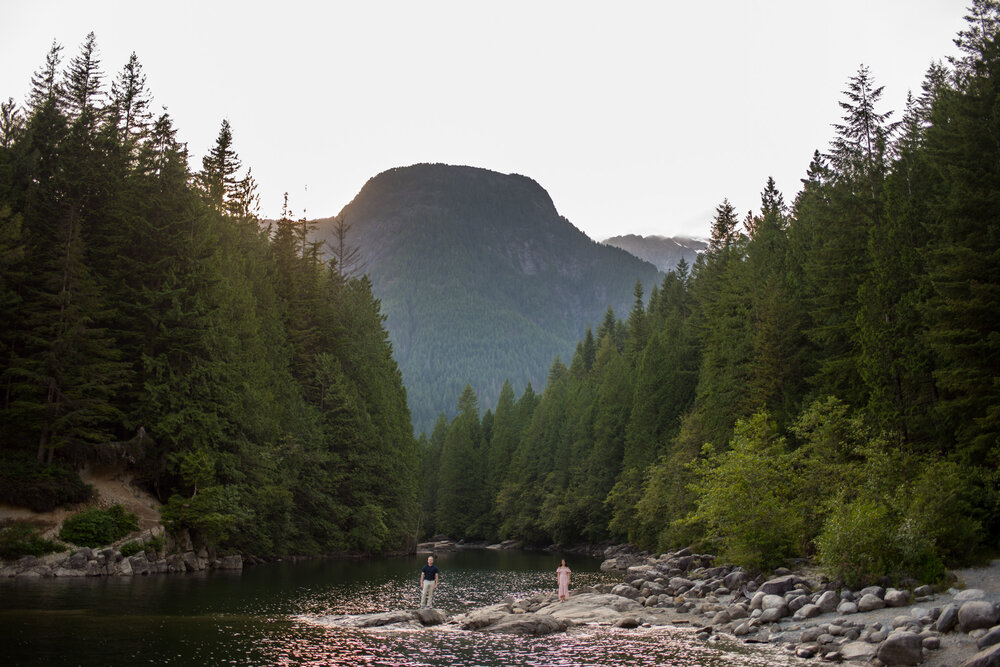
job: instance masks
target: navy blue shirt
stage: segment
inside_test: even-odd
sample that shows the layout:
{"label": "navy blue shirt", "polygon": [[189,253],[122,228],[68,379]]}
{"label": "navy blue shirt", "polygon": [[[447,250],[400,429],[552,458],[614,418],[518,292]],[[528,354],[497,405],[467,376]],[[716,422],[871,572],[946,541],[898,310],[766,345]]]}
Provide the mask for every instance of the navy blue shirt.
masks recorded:
{"label": "navy blue shirt", "polygon": [[437,566],[433,565],[425,565],[422,569],[425,581],[436,581],[439,570]]}

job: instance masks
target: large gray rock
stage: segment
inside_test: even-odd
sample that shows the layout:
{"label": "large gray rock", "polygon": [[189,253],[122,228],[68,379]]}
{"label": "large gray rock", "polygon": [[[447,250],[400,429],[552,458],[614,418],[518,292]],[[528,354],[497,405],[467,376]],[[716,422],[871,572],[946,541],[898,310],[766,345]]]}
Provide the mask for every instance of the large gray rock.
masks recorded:
{"label": "large gray rock", "polygon": [[986,598],[984,590],[972,588],[963,590],[955,594],[954,599],[961,602],[976,600],[982,600]]}
{"label": "large gray rock", "polygon": [[409,622],[415,620],[417,612],[401,610],[388,612],[362,615],[356,618],[355,624],[359,627],[365,628],[382,626]]}
{"label": "large gray rock", "polygon": [[943,607],[934,626],[935,630],[942,633],[946,633],[951,631],[956,627],[958,620],[958,605],[950,603]]}
{"label": "large gray rock", "polygon": [[425,626],[439,625],[447,620],[447,616],[442,610],[429,608],[418,609],[416,613],[418,620]]}
{"label": "large gray rock", "polygon": [[1000,643],[1000,626],[994,626],[984,635],[977,640],[977,646],[980,650],[993,645]]}
{"label": "large gray rock", "polygon": [[737,591],[750,579],[747,573],[741,570],[735,570],[723,578],[723,585],[731,591]]}
{"label": "large gray rock", "polygon": [[553,602],[539,608],[536,613],[540,615],[550,615],[562,621],[574,623],[614,623],[624,615],[636,615],[642,612],[642,607],[638,602],[612,594],[591,593],[575,595],[565,602]]}
{"label": "large gray rock", "polygon": [[867,593],[861,597],[857,604],[859,612],[866,612],[884,608],[886,606],[884,600],[880,597],[872,593]]}
{"label": "large gray rock", "polygon": [[840,649],[843,660],[848,661],[869,662],[875,657],[877,648],[876,646],[864,641],[853,641],[845,644]]}
{"label": "large gray rock", "polygon": [[795,575],[790,574],[771,579],[763,583],[758,590],[766,594],[782,595],[794,589],[799,584],[807,584],[807,581]]}
{"label": "large gray rock", "polygon": [[982,650],[960,664],[959,667],[1000,667],[1000,643],[991,647]]}
{"label": "large gray rock", "polygon": [[637,601],[640,596],[640,591],[628,584],[617,584],[612,590],[612,594],[615,595],[628,598]]}
{"label": "large gray rock", "polygon": [[809,603],[799,609],[793,614],[793,618],[797,620],[801,620],[813,618],[822,614],[823,610],[818,605]]}
{"label": "large gray rock", "polygon": [[773,623],[778,621],[786,615],[787,608],[783,606],[781,607],[775,607],[764,610],[758,618],[759,623]]}
{"label": "large gray rock", "polygon": [[510,604],[502,603],[475,610],[464,617],[461,622],[461,627],[466,630],[476,630],[488,626],[497,622],[507,615],[511,613],[512,609]]}
{"label": "large gray rock", "polygon": [[570,625],[567,621],[556,618],[550,614],[528,613],[526,614],[510,614],[490,626],[483,628],[483,631],[492,633],[526,635],[540,636],[564,631]]}
{"label": "large gray rock", "polygon": [[229,570],[243,570],[243,565],[242,556],[238,554],[221,557],[217,562],[218,569]]}
{"label": "large gray rock", "polygon": [[839,595],[834,591],[824,591],[814,603],[825,613],[835,611],[840,601]]}
{"label": "large gray rock", "polygon": [[884,600],[887,607],[901,607],[909,604],[909,592],[891,589],[885,593]]}
{"label": "large gray rock", "polygon": [[878,648],[877,657],[886,665],[918,665],[923,661],[922,646],[922,638],[919,634],[911,632],[898,632],[890,635]]}
{"label": "large gray rock", "polygon": [[838,605],[836,610],[838,614],[843,615],[848,615],[858,613],[859,609],[857,603],[850,601],[843,601]]}
{"label": "large gray rock", "polygon": [[963,603],[959,609],[958,614],[958,626],[962,631],[967,633],[973,630],[983,628],[989,628],[997,623],[997,612],[993,604],[984,600],[971,600]]}
{"label": "large gray rock", "polygon": [[787,607],[787,603],[784,597],[777,595],[765,594],[761,600],[760,608],[764,610]]}

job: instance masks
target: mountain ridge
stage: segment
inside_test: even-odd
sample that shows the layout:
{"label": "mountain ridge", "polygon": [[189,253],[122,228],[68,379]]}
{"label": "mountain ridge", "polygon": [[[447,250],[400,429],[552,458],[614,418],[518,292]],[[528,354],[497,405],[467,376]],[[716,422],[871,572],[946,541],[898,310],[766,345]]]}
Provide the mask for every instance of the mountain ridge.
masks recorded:
{"label": "mountain ridge", "polygon": [[393,347],[410,396],[416,430],[427,430],[440,412],[452,413],[465,383],[471,383],[484,406],[494,404],[505,378],[519,391],[528,383],[540,391],[555,356],[568,360],[588,325],[598,325],[610,305],[619,317],[631,307],[636,280],[648,290],[661,279],[656,267],[622,250],[596,242],[559,214],[546,190],[532,178],[471,167],[436,164],[420,164],[390,169],[371,178],[337,217],[316,220],[316,239],[330,241],[336,218],[342,218],[349,227],[347,243],[359,250],[382,306]]}

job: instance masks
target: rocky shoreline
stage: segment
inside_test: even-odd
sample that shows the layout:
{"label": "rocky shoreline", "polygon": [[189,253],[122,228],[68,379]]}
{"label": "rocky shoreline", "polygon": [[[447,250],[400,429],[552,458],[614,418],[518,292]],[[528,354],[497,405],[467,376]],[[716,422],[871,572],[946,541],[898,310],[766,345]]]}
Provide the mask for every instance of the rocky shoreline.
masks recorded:
{"label": "rocky shoreline", "polygon": [[[682,550],[654,558],[626,547],[607,548],[601,570],[624,573],[624,581],[571,590],[570,600],[560,603],[552,592],[517,600],[513,598],[449,618],[439,610],[400,611],[356,616],[325,617],[318,622],[359,627],[377,627],[402,623],[421,626],[447,624],[471,631],[539,636],[559,632],[587,623],[626,628],[666,626],[689,628],[698,639],[708,642],[727,640],[778,646],[805,662],[852,662],[876,665],[923,665],[975,667],[1000,664],[1000,589],[988,591],[976,588],[938,590],[926,585],[910,589],[872,586],[854,592],[808,572],[777,571],[770,578],[752,576],[739,567],[716,566],[714,556]],[[435,549],[438,543],[426,543],[426,549]]]}
{"label": "rocky shoreline", "polygon": [[27,579],[114,576],[119,577],[204,571],[209,569],[230,570],[242,570],[244,565],[242,555],[217,556],[205,547],[196,549],[192,544],[189,536],[182,534],[179,539],[167,539],[164,551],[145,549],[129,556],[124,556],[121,550],[124,543],[136,542],[142,545],[153,544],[164,537],[163,527],[159,526],[123,540],[119,543],[102,549],[80,548],[70,552],[55,553],[40,557],[25,556],[11,563],[0,566],[0,578],[23,578]]}

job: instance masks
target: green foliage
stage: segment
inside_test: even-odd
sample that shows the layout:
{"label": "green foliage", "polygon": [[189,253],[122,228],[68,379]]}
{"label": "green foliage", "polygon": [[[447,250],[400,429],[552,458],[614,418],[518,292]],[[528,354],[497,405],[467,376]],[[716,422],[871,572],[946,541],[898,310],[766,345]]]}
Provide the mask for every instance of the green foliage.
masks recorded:
{"label": "green foliage", "polygon": [[[188,154],[167,114],[152,118],[141,65],[133,54],[106,96],[91,34],[61,80],[59,46],[54,46],[33,83],[31,102],[23,119],[11,102],[0,109],[0,333],[0,455],[34,451],[38,462],[126,459],[166,503],[163,520],[174,530],[188,529],[197,541],[261,556],[339,551],[375,552],[406,549],[416,529],[418,456],[402,381],[369,280],[322,261],[320,243],[308,239],[310,224],[285,217],[269,226],[257,218],[256,183],[238,159],[234,129],[225,120],[197,175],[190,172]],[[18,462],[0,467],[0,486],[8,500],[45,509],[82,498],[62,469]]]}
{"label": "green foliage", "polygon": [[144,550],[144,543],[137,541],[129,541],[120,546],[119,552],[126,558],[134,555]]}
{"label": "green foliage", "polygon": [[91,497],[93,490],[89,485],[84,484],[77,473],[62,464],[42,464],[26,453],[0,449],[0,502],[27,507],[37,512],[49,511],[61,506],[83,502]]}
{"label": "green foliage", "polygon": [[720,555],[729,561],[756,570],[772,568],[796,553],[803,541],[804,524],[800,504],[806,500],[799,496],[795,487],[797,457],[787,450],[784,439],[777,434],[775,425],[766,414],[760,413],[737,423],[731,449],[717,454],[707,445],[703,460],[697,463],[695,489],[698,496],[697,508],[690,518],[706,526],[708,542],[717,544]]}
{"label": "green foliage", "polygon": [[54,552],[65,550],[65,546],[51,540],[44,539],[38,534],[38,530],[29,523],[25,522],[14,522],[0,528],[0,559],[7,560],[14,560],[26,555],[39,556]]}
{"label": "green foliage", "polygon": [[138,529],[138,520],[135,514],[128,512],[120,505],[116,504],[105,510],[98,508],[92,508],[71,516],[64,521],[59,534],[60,539],[80,546],[97,547],[105,546]]}

